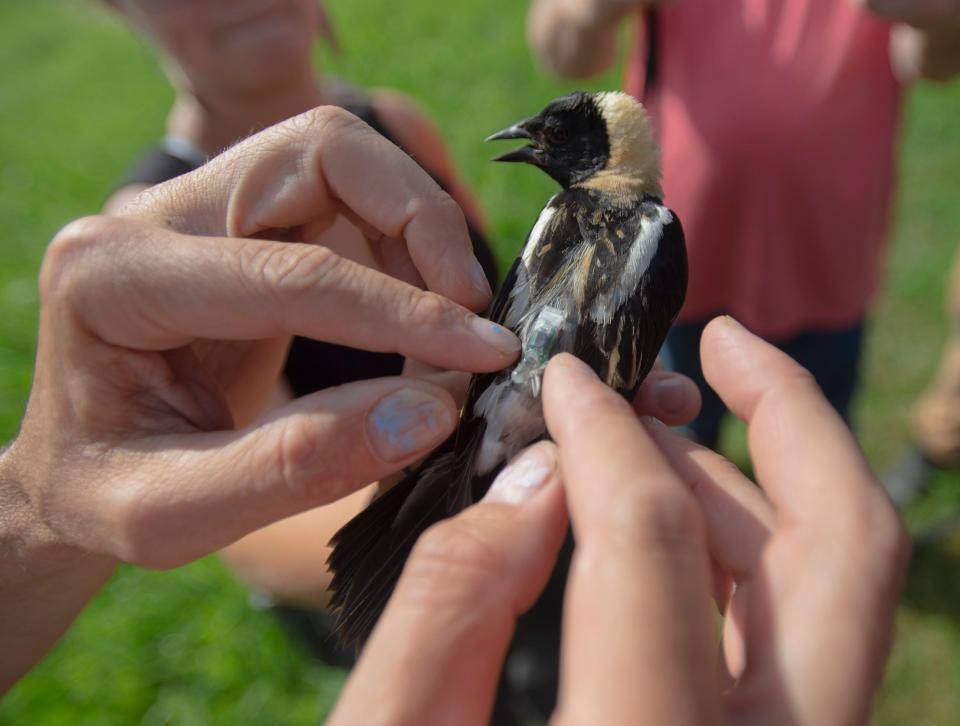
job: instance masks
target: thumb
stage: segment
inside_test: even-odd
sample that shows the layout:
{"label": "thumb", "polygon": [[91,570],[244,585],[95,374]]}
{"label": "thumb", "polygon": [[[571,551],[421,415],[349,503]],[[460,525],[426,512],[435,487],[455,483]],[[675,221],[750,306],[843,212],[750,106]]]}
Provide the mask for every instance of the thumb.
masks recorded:
{"label": "thumb", "polygon": [[[293,401],[254,425],[238,431],[158,437],[148,442],[151,475],[136,477],[143,485],[126,480],[120,500],[132,504],[121,512],[125,541],[112,543],[107,548],[125,560],[149,567],[163,568],[181,565],[225,546],[253,530],[302,511],[334,501],[421,458],[450,435],[458,418],[454,401],[444,389],[426,382],[397,377],[371,380],[328,389]],[[144,446],[141,440],[133,456],[143,457]]]}

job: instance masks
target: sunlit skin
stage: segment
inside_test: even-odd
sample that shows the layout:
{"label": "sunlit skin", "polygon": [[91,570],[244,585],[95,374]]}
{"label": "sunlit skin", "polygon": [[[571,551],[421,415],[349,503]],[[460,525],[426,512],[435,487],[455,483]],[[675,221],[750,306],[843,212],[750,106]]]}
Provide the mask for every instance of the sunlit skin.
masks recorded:
{"label": "sunlit skin", "polygon": [[[212,552],[274,521],[335,501],[417,460],[426,450],[384,453],[366,430],[367,412],[398,390],[426,393],[436,401],[431,418],[439,427],[433,441],[449,434],[456,405],[447,391],[429,383],[397,377],[349,384],[303,397],[255,420],[272,388],[291,334],[371,349],[392,351],[445,368],[498,370],[512,361],[520,344],[471,312],[487,305],[490,295],[474,286],[476,264],[462,214],[410,158],[341,109],[313,110],[238,144],[203,167],[148,191],[121,214],[90,217],[67,226],[48,247],[39,282],[41,303],[36,366],[28,406],[17,439],[0,454],[0,610],[0,691],[6,688],[48,649],[121,560],[164,569]],[[431,292],[427,292],[315,246],[269,240],[275,229],[322,229],[344,208],[403,249]],[[390,179],[377,195],[369,192],[376,179]]]}
{"label": "sunlit skin", "polygon": [[[668,724],[678,726],[781,724],[839,726],[866,724],[889,650],[897,598],[909,551],[905,531],[851,435],[805,370],[731,319],[719,318],[705,328],[701,349],[708,381],[747,425],[750,452],[759,487],[724,458],[635,413],[585,365],[567,354],[553,357],[544,376],[544,411],[553,442],[539,442],[514,459],[479,503],[428,530],[417,544],[391,600],[327,724],[488,724],[505,654],[519,615],[532,605],[554,563],[569,517],[577,544],[565,594],[559,699],[550,724]],[[726,613],[720,653],[710,609],[710,563],[736,589],[715,593],[717,607]]]}
{"label": "sunlit skin", "polygon": [[[318,39],[337,46],[323,6],[315,0],[107,0],[120,17],[153,46],[176,94],[166,125],[168,134],[188,140],[210,156],[252,133],[313,107],[343,102],[343,87],[328,80],[313,67],[312,49]],[[325,603],[328,577],[323,566],[329,536],[364,507],[374,491],[372,486],[328,507],[317,508],[256,532],[224,550],[222,555],[244,581],[282,601],[305,606],[322,607]],[[482,229],[484,223],[471,195],[458,178],[439,132],[408,98],[394,91],[378,90],[370,93],[372,108],[390,133],[445,185],[476,229]],[[371,245],[358,228],[344,217],[340,216],[314,240],[344,257],[371,267],[379,267],[380,245]],[[105,212],[117,211],[146,187],[140,184],[118,189],[105,205]],[[282,380],[268,405],[271,409],[291,399]],[[465,386],[466,379],[445,379],[440,384],[454,388]],[[418,372],[422,367],[408,366],[408,374]]]}
{"label": "sunlit skin", "polygon": [[[533,0],[529,6],[526,30],[528,43],[541,64],[562,77],[585,78],[601,72],[610,66],[617,56],[617,29],[627,16],[635,16],[647,9],[667,6],[678,0]],[[889,51],[891,69],[901,82],[908,83],[921,79],[944,81],[960,72],[960,3],[956,0],[913,0],[906,2],[891,0],[845,0],[855,3],[884,20],[893,23]]]}
{"label": "sunlit skin", "polygon": [[[448,390],[428,382],[398,377],[350,383],[300,398],[245,426],[252,410],[261,410],[277,373],[261,363],[295,335],[396,352],[447,370],[499,370],[516,359],[519,341],[468,310],[485,308],[490,297],[472,285],[475,260],[462,214],[410,158],[340,109],[324,108],[309,112],[237,145],[200,169],[150,191],[120,214],[89,217],[68,225],[48,246],[41,272],[37,359],[27,408],[16,439],[0,452],[0,562],[0,694],[7,689],[52,646],[121,560],[150,568],[171,568],[211,553],[271,522],[336,501],[417,461],[451,432],[457,408]],[[335,256],[320,247],[250,238],[275,229],[322,228],[343,207],[406,249],[429,291]],[[417,395],[414,412],[423,411],[424,393],[432,400],[427,436],[405,452],[387,447],[366,422],[379,420],[384,401],[396,416],[399,393]],[[665,416],[693,406],[689,380],[677,392],[670,377],[641,391],[646,414]],[[380,194],[369,194],[376,179],[390,179]],[[283,204],[272,191],[285,188]]]}

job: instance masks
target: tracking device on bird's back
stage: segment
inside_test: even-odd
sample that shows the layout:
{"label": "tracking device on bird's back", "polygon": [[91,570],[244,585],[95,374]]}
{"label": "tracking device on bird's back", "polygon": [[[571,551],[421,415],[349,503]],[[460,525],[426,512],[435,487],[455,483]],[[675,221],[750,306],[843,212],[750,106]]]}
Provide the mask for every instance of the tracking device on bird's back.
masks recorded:
{"label": "tracking device on bird's back", "polygon": [[524,337],[522,358],[511,374],[512,382],[518,385],[529,384],[534,398],[539,396],[543,372],[550,357],[558,337],[566,322],[566,315],[555,307],[544,306],[530,325],[529,333]]}

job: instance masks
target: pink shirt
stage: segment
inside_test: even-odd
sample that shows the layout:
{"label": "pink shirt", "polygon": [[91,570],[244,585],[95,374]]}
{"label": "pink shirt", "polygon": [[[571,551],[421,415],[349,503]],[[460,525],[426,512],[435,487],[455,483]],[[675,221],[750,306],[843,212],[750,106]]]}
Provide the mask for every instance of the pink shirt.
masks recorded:
{"label": "pink shirt", "polygon": [[[686,231],[690,261],[690,290],[680,320],[686,323],[726,311],[765,337],[784,338],[806,329],[842,329],[862,320],[879,286],[892,183],[900,88],[891,73],[888,56],[889,26],[856,7],[851,0],[678,0],[658,13],[657,81],[646,99],[662,144],[665,200],[678,214]],[[641,38],[628,65],[626,89],[642,99],[646,51]]]}

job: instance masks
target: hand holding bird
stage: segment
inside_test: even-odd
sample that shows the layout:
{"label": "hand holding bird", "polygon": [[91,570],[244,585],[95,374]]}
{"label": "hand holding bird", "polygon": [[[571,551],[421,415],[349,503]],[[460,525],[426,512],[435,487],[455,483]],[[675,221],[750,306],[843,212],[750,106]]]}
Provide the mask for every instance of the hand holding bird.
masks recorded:
{"label": "hand holding bird", "polygon": [[490,310],[491,319],[515,332],[524,344],[520,360],[509,369],[473,377],[457,431],[416,469],[338,532],[329,562],[334,574],[331,586],[344,640],[365,641],[386,603],[417,537],[428,527],[480,500],[508,459],[546,433],[540,397],[540,381],[548,360],[556,354],[569,351],[587,363],[607,385],[631,399],[654,364],[664,339],[683,302],[687,281],[685,246],[680,222],[661,200],[659,156],[644,108],[632,98],[619,92],[589,94],[578,92],[554,100],[540,113],[491,136],[488,140],[523,139],[528,144],[498,157],[497,161],[530,163],[544,171],[562,186],[540,213]]}

